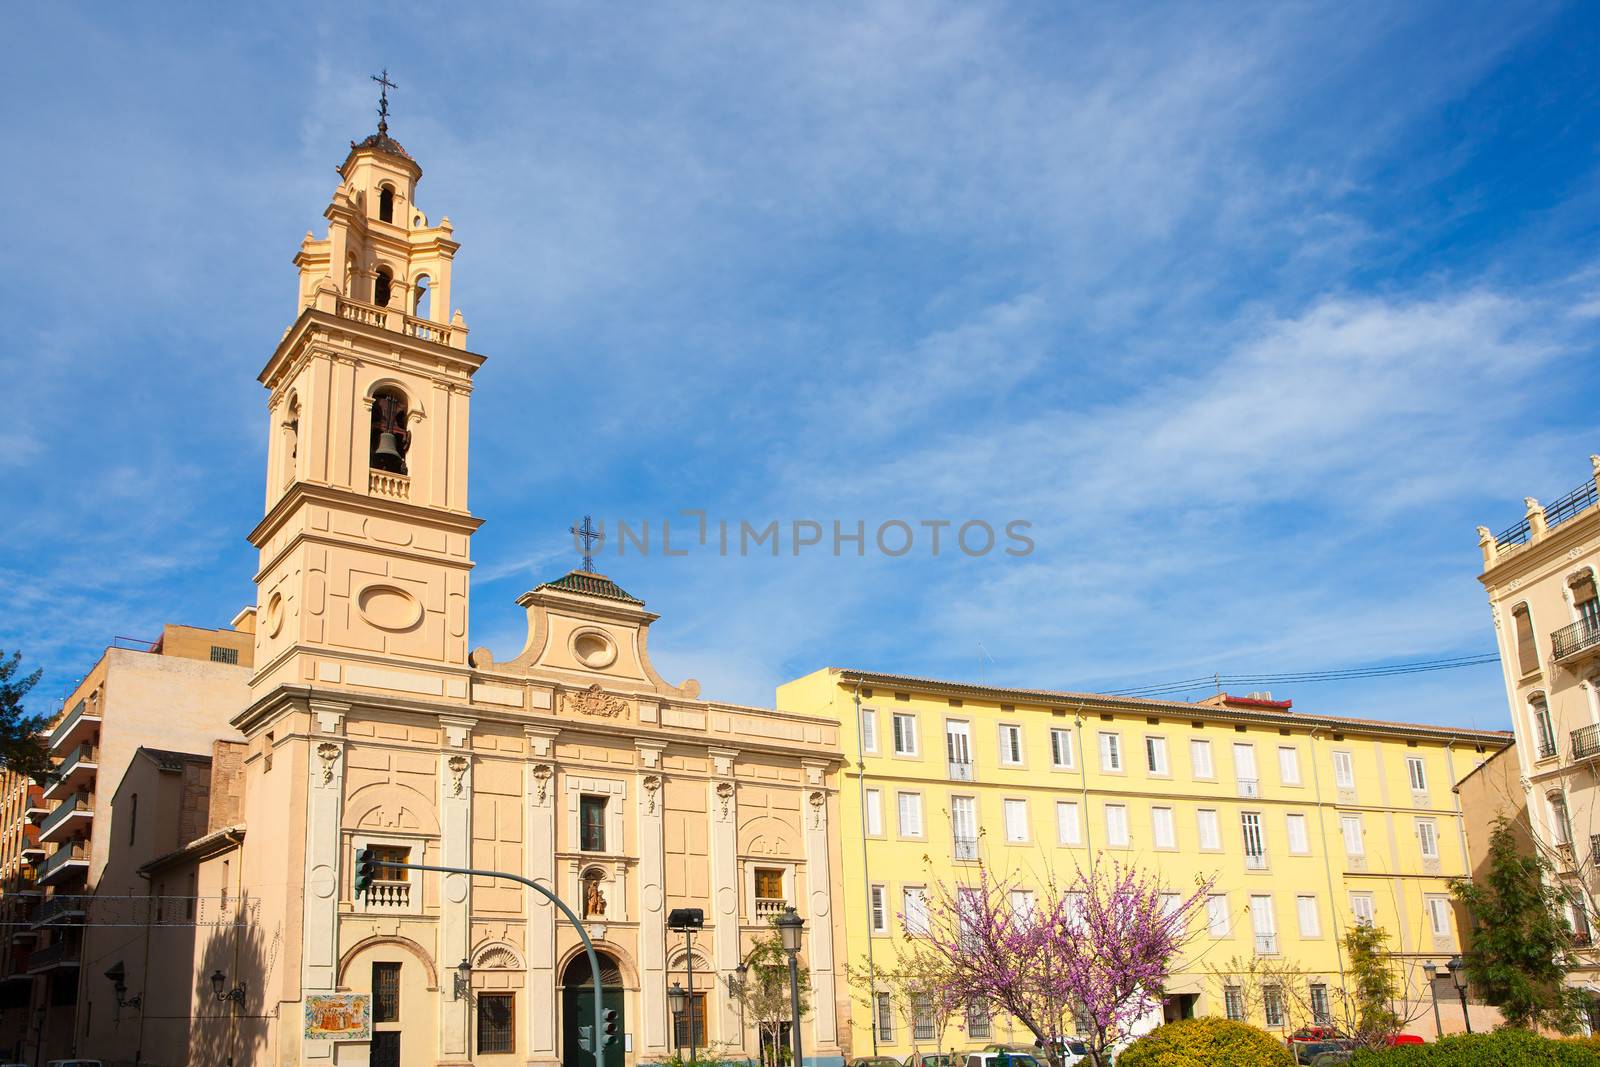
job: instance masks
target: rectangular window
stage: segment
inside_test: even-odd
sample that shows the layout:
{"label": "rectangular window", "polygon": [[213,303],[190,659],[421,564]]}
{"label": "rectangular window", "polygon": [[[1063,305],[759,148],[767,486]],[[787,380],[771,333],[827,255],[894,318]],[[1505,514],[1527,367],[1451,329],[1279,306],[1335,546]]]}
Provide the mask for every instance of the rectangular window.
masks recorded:
{"label": "rectangular window", "polygon": [[1210,809],[1199,809],[1197,813],[1197,835],[1199,846],[1202,850],[1217,851],[1221,849],[1219,820],[1217,811]]}
{"label": "rectangular window", "polygon": [[1022,731],[1020,726],[1013,724],[1001,724],[999,737],[1001,760],[1002,764],[1009,766],[1019,766],[1023,763]]}
{"label": "rectangular window", "polygon": [[476,995],[477,1013],[477,1054],[511,1053],[515,1051],[514,994],[482,993]]}
{"label": "rectangular window", "polygon": [[1281,986],[1273,985],[1263,987],[1263,1003],[1266,1026],[1270,1028],[1281,1028],[1284,1024],[1285,1017],[1284,1008],[1284,996]]}
{"label": "rectangular window", "polygon": [[1359,815],[1345,815],[1340,818],[1341,829],[1347,856],[1352,857],[1359,857],[1364,856],[1364,837],[1361,819]]}
{"label": "rectangular window", "polygon": [[763,868],[755,868],[754,873],[754,885],[755,897],[761,900],[787,900],[784,888],[784,873],[783,869]]}
{"label": "rectangular window", "polygon": [[1427,792],[1425,765],[1422,758],[1413,756],[1407,758],[1407,766],[1410,785],[1413,792]]}
{"label": "rectangular window", "polygon": [[1244,1000],[1242,990],[1234,985],[1225,988],[1224,994],[1226,1015],[1229,1020],[1237,1022],[1245,1022]]}
{"label": "rectangular window", "polygon": [[1207,740],[1191,740],[1190,747],[1193,776],[1198,779],[1210,779],[1214,778],[1211,742]]}
{"label": "rectangular window", "polygon": [[1327,984],[1316,983],[1309,986],[1311,1012],[1314,1024],[1325,1025],[1331,1022],[1331,1010]]}
{"label": "rectangular window", "polygon": [[1261,869],[1266,867],[1266,853],[1260,812],[1244,812],[1240,815],[1246,865],[1249,869]]}
{"label": "rectangular window", "polygon": [[1301,784],[1298,756],[1298,749],[1291,746],[1281,746],[1278,750],[1280,777],[1282,784],[1289,786],[1297,786]]}
{"label": "rectangular window", "polygon": [[1291,813],[1286,815],[1286,834],[1289,853],[1295,855],[1307,855],[1310,851],[1306,816],[1298,813]]}
{"label": "rectangular window", "polygon": [[875,836],[882,835],[883,829],[882,796],[879,789],[866,789],[865,794],[865,828],[867,834]]}
{"label": "rectangular window", "polygon": [[1210,894],[1206,900],[1206,910],[1208,931],[1211,936],[1217,938],[1224,938],[1230,935],[1230,919],[1226,894]]}
{"label": "rectangular window", "polygon": [[1073,769],[1075,762],[1072,733],[1069,729],[1055,728],[1050,731],[1051,738],[1052,766],[1058,769]]}
{"label": "rectangular window", "polygon": [[1176,848],[1176,837],[1173,810],[1168,807],[1153,807],[1151,812],[1152,818],[1152,833],[1154,846],[1158,848]]}
{"label": "rectangular window", "polygon": [[878,751],[878,723],[877,714],[874,709],[862,709],[861,730],[863,752],[875,755]]}
{"label": "rectangular window", "polygon": [[972,861],[978,859],[979,834],[976,807],[976,799],[972,797],[954,797],[952,801],[951,814],[954,854],[954,859]]}
{"label": "rectangular window", "polygon": [[913,1023],[914,1040],[921,1042],[934,1041],[936,1029],[931,995],[923,994],[912,995],[910,1003]]}
{"label": "rectangular window", "polygon": [[1424,820],[1418,820],[1416,828],[1422,857],[1426,860],[1435,860],[1439,859],[1437,831],[1435,822],[1429,818]]}
{"label": "rectangular window", "polygon": [[607,796],[580,795],[579,808],[580,851],[603,852],[606,848],[606,830]]}
{"label": "rectangular window", "polygon": [[1250,896],[1250,907],[1252,927],[1255,938],[1255,950],[1258,955],[1276,955],[1278,950],[1276,940],[1275,919],[1272,907],[1271,895],[1259,894]]}
{"label": "rectangular window", "polygon": [[1259,795],[1259,782],[1254,749],[1253,745],[1246,743],[1235,743],[1233,747],[1234,763],[1239,796],[1254,797]]}
{"label": "rectangular window", "polygon": [[1300,936],[1304,938],[1314,938],[1320,936],[1320,920],[1315,895],[1299,895],[1296,899],[1298,921]]}
{"label": "rectangular window", "polygon": [[1018,889],[1009,891],[1009,904],[1014,915],[1025,925],[1033,916],[1034,894],[1031,890]]}
{"label": "rectangular window", "polygon": [[1550,758],[1556,755],[1556,745],[1553,724],[1546,701],[1543,697],[1536,696],[1531,699],[1530,704],[1533,713],[1538,743],[1538,759]]}
{"label": "rectangular window", "polygon": [[239,661],[239,653],[238,649],[222,646],[212,645],[210,649],[210,661],[224,664],[237,665]]}
{"label": "rectangular window", "polygon": [[990,1018],[984,1004],[975,1002],[968,1005],[966,1011],[966,1028],[968,1037],[974,1040],[988,1040],[991,1036],[991,1027]]}
{"label": "rectangular window", "polygon": [[887,891],[885,885],[871,885],[869,892],[870,896],[871,928],[874,934],[885,934],[889,933],[889,927],[887,907]]}
{"label": "rectangular window", "polygon": [[374,1023],[396,1023],[400,1021],[400,980],[401,964],[397,962],[375,962],[372,966],[372,1002],[373,1019]]}
{"label": "rectangular window", "polygon": [[1099,733],[1100,761],[1102,771],[1120,772],[1122,768],[1120,741],[1120,734],[1108,732]]}
{"label": "rectangular window", "polygon": [[1107,844],[1112,847],[1126,847],[1129,843],[1128,819],[1126,806],[1117,804],[1106,804],[1105,813],[1107,828]]}
{"label": "rectangular window", "polygon": [[1375,908],[1373,895],[1367,892],[1351,893],[1350,899],[1352,915],[1356,923],[1364,925],[1373,925],[1375,920]]}
{"label": "rectangular window", "polygon": [[1169,770],[1166,738],[1158,736],[1146,736],[1145,743],[1148,773],[1156,775],[1167,775]]}
{"label": "rectangular window", "polygon": [[691,1041],[691,1025],[693,1030],[692,1039],[696,1045],[704,1045],[706,1038],[705,993],[697,992],[690,998],[685,1011],[674,1016],[674,1038],[676,1043],[687,1047]]}
{"label": "rectangular window", "polygon": [[1353,789],[1355,785],[1352,754],[1347,751],[1335,751],[1332,756],[1333,760],[1334,776],[1336,786],[1341,789]]}
{"label": "rectangular window", "polygon": [[1536,671],[1539,666],[1537,646],[1530,614],[1527,604],[1520,604],[1513,611],[1514,628],[1520,671],[1525,675]]}
{"label": "rectangular window", "polygon": [[874,1014],[879,1040],[883,1042],[892,1042],[894,1038],[894,1013],[891,995],[885,992],[874,993]]}
{"label": "rectangular window", "polygon": [[369,845],[368,849],[375,864],[374,881],[392,883],[402,883],[410,881],[410,871],[402,867],[385,866],[385,864],[403,864],[409,862],[409,848],[402,846]]}
{"label": "rectangular window", "polygon": [[917,793],[900,792],[897,796],[899,827],[899,836],[904,837],[921,837],[923,833],[922,814],[922,796]]}
{"label": "rectangular window", "polygon": [[926,889],[920,886],[908,886],[903,889],[902,902],[902,920],[905,931],[908,935],[925,936],[928,931],[928,905]]}
{"label": "rectangular window", "polygon": [[969,723],[963,721],[946,721],[947,757],[949,776],[952,780],[963,781],[972,781],[973,765]]}
{"label": "rectangular window", "polygon": [[1027,802],[1020,799],[1006,799],[1004,803],[1004,814],[1006,838],[1008,843],[1026,843],[1029,839]]}
{"label": "rectangular window", "polygon": [[1075,846],[1081,844],[1081,829],[1078,803],[1074,802],[1057,802],[1058,844]]}
{"label": "rectangular window", "polygon": [[893,713],[892,719],[894,754],[915,757],[918,753],[917,723],[914,715],[905,713]]}
{"label": "rectangular window", "polygon": [[1450,906],[1448,900],[1442,897],[1430,897],[1427,901],[1427,905],[1432,932],[1435,937],[1444,938],[1449,936],[1451,932],[1450,919]]}

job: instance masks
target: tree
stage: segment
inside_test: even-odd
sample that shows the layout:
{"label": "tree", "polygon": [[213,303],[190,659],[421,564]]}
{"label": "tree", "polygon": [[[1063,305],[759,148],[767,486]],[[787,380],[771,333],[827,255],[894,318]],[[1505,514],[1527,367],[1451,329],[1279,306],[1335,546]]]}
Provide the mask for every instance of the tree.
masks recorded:
{"label": "tree", "polygon": [[1503,817],[1497,820],[1490,839],[1487,865],[1481,881],[1455,880],[1451,887],[1456,900],[1466,907],[1472,922],[1472,946],[1463,956],[1469,978],[1489,1003],[1498,1006],[1507,1025],[1522,1028],[1544,1027],[1570,1033],[1578,1028],[1584,1001],[1581,992],[1564,984],[1572,947],[1572,932],[1563,914],[1564,892],[1554,883],[1550,864],[1542,856],[1521,851],[1512,825]]}
{"label": "tree", "polygon": [[[1188,897],[1167,891],[1161,883],[1132,867],[1110,864],[1079,871],[1064,888],[1051,880],[1040,886],[1026,886],[1012,878],[995,878],[981,865],[974,885],[937,884],[928,904],[925,944],[942,958],[946,997],[953,1003],[990,1005],[1012,1016],[1031,1031],[1053,1067],[1061,1067],[1070,1018],[1095,1067],[1108,1067],[1110,1052],[1130,1036],[1132,1026],[1158,1008],[1171,961],[1189,938],[1189,921],[1203,905],[1209,881]],[[1013,901],[1013,891],[1029,894],[1023,907]]]}
{"label": "tree", "polygon": [[958,986],[949,973],[950,960],[921,940],[908,939],[898,949],[894,957],[879,964],[864,957],[859,964],[847,966],[847,977],[874,1028],[877,1024],[878,995],[887,996],[893,1010],[910,1033],[914,1050],[920,1051],[926,1040],[917,1037],[918,1018],[925,1018],[933,1029],[933,1052],[945,1053],[952,1023],[963,1018],[969,1005],[954,993]]}
{"label": "tree", "polygon": [[46,717],[25,713],[22,700],[40,679],[43,672],[37,669],[28,675],[17,677],[22,654],[14,652],[8,656],[0,649],[0,767],[42,782],[52,774],[52,765],[42,738],[47,725]]}
{"label": "tree", "polygon": [[[1238,997],[1244,1009],[1244,1021],[1265,1020],[1265,1004],[1269,997],[1275,998],[1281,1013],[1281,1024],[1270,1028],[1291,1033],[1305,1027],[1326,1026],[1348,1035],[1363,1035],[1364,1003],[1359,993],[1361,973],[1354,974],[1357,993],[1348,992],[1340,975],[1310,971],[1298,961],[1285,957],[1250,956],[1234,956],[1220,966],[1208,965],[1219,1002],[1226,1003],[1230,991]],[[1396,979],[1397,961],[1381,952],[1381,944],[1378,953],[1364,956],[1363,970],[1387,972],[1367,979],[1375,992],[1383,979],[1401,992],[1387,1004],[1394,1015],[1394,1030],[1376,1033],[1379,1040],[1423,1017],[1429,1011],[1430,1001],[1414,988],[1403,963],[1398,965],[1403,975]],[[1380,943],[1385,936],[1378,931]]]}
{"label": "tree", "polygon": [[1379,1047],[1400,1030],[1402,1019],[1394,1012],[1394,1002],[1401,996],[1402,987],[1396,976],[1388,949],[1388,935],[1382,928],[1370,923],[1358,922],[1345,933],[1344,941],[1349,960],[1349,979],[1354,988],[1350,990],[1352,1023],[1349,1035],[1364,1047]]}
{"label": "tree", "polygon": [[[787,953],[783,950],[780,934],[775,929],[771,934],[758,938],[745,959],[747,970],[734,995],[742,1009],[757,1026],[763,1064],[774,1067],[791,1062],[790,1047],[783,1039],[785,1025],[790,1024],[792,1011]],[[809,1010],[810,978],[806,967],[799,968],[800,1011],[803,1017]]]}

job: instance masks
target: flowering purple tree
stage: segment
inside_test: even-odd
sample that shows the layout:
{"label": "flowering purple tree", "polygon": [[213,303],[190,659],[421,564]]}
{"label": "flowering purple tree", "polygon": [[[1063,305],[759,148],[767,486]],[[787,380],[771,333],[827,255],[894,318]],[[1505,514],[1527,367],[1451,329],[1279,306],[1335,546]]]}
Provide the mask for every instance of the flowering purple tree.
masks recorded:
{"label": "flowering purple tree", "polygon": [[[1015,877],[997,878],[981,866],[973,883],[935,886],[922,924],[929,947],[946,960],[947,996],[963,1003],[985,1003],[1012,1016],[1032,1032],[1054,1067],[1060,1067],[1064,1039],[1075,1030],[1098,1067],[1109,1067],[1109,1052],[1130,1035],[1130,1027],[1158,1007],[1171,962],[1189,938],[1190,921],[1202,907],[1210,882],[1203,883],[1189,896],[1171,892],[1157,880],[1132,867],[1110,864],[1079,871],[1068,884],[1031,885]],[[915,937],[919,916],[913,916],[907,937]]]}

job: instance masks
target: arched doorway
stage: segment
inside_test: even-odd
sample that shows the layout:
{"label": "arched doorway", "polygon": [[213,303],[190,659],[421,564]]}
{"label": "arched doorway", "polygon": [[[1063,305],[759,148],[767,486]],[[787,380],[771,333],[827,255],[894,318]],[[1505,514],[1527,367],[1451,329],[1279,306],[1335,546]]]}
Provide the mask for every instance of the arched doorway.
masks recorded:
{"label": "arched doorway", "polygon": [[[594,1027],[592,971],[586,953],[579,953],[565,968],[562,975],[562,1001],[563,1067],[596,1067],[595,1056],[579,1047],[580,1027]],[[603,951],[596,950],[601,969],[602,1008],[616,1010],[618,1039],[604,1052],[603,1067],[625,1067],[624,1033],[628,1032],[624,1008],[624,991],[621,970],[615,959]]]}

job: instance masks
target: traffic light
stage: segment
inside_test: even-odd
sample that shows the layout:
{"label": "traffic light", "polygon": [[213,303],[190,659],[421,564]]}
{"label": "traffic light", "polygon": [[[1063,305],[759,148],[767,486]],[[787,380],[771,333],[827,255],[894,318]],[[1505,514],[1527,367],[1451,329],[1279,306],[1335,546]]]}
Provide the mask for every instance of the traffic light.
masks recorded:
{"label": "traffic light", "polygon": [[354,894],[358,898],[366,894],[375,875],[376,863],[371,848],[361,848],[356,853],[356,864],[354,878]]}
{"label": "traffic light", "polygon": [[609,1049],[617,1039],[618,1027],[618,1012],[614,1009],[605,1009],[602,1015],[603,1028],[602,1049]]}
{"label": "traffic light", "polygon": [[593,1027],[588,1025],[579,1025],[579,1044],[581,1049],[586,1052],[595,1053],[593,1035]]}

